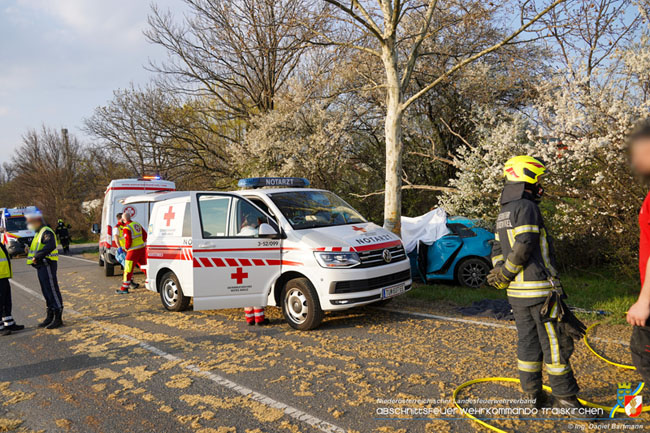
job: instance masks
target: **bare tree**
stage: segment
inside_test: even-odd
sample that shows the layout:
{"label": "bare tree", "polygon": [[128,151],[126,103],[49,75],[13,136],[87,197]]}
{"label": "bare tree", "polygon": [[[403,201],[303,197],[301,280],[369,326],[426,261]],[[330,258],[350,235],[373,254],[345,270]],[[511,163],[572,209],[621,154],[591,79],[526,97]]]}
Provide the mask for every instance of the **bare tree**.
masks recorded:
{"label": "bare tree", "polygon": [[169,79],[164,82],[169,89],[194,96],[208,96],[218,102],[221,110],[233,117],[247,118],[254,114],[272,110],[276,94],[286,83],[300,63],[312,34],[312,28],[321,29],[323,21],[319,14],[310,15],[309,4],[302,0],[184,0],[190,10],[183,23],[176,23],[170,12],[163,12],[154,6],[149,21],[150,27],[145,33],[150,41],[165,48],[169,54],[169,60],[163,64],[151,64],[153,69]]}
{"label": "bare tree", "polygon": [[518,38],[544,16],[566,0],[554,0],[530,18],[524,18],[530,10],[529,2],[523,2],[520,8],[522,19],[521,24],[496,42],[490,42],[485,45],[477,44],[474,51],[462,53],[448,53],[449,65],[439,75],[431,77],[416,90],[412,89],[412,78],[419,61],[436,52],[422,52],[421,47],[425,41],[433,41],[442,36],[445,30],[456,29],[451,34],[459,38],[463,38],[463,29],[468,28],[484,18],[489,11],[508,7],[508,1],[495,6],[493,2],[454,0],[353,0],[346,2],[335,0],[322,0],[332,7],[330,17],[337,20],[339,24],[334,26],[336,33],[319,33],[322,42],[348,47],[380,60],[385,75],[382,81],[370,85],[383,88],[385,99],[385,113],[384,126],[386,161],[384,204],[384,226],[398,234],[401,230],[400,222],[402,199],[402,119],[407,109],[424,95],[446,81],[464,67],[511,43],[518,42]]}

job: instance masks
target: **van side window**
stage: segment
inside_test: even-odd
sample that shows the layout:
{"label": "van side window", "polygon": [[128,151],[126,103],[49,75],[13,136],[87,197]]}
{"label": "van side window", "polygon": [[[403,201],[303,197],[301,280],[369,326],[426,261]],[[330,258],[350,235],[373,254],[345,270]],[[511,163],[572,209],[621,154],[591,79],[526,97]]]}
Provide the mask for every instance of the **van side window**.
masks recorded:
{"label": "van side window", "polygon": [[182,236],[185,237],[192,237],[191,222],[191,211],[190,202],[186,203],[183,220]]}
{"label": "van side window", "polygon": [[263,211],[267,213],[269,215],[273,216],[273,214],[270,210],[269,208],[263,200],[258,197],[254,197],[248,196],[246,198],[253,203]]}
{"label": "van side window", "polygon": [[228,212],[231,199],[230,197],[211,195],[202,195],[198,197],[200,218],[203,238],[215,238],[227,236],[228,218]]}
{"label": "van side window", "polygon": [[268,219],[264,213],[248,202],[241,199],[235,198],[232,206],[231,225],[231,236],[246,237],[257,237],[259,226],[263,223],[268,223]]}

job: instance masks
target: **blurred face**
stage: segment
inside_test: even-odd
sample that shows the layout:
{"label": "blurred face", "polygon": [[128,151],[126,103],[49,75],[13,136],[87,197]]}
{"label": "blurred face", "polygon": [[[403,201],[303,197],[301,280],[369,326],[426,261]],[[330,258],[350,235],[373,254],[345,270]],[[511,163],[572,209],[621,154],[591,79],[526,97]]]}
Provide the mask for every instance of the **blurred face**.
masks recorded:
{"label": "blurred face", "polygon": [[39,218],[27,218],[26,221],[28,229],[33,230],[39,229],[42,224],[42,220]]}
{"label": "blurred face", "polygon": [[650,176],[650,137],[644,137],[634,140],[631,144],[630,150],[631,164],[633,169],[639,174],[643,176]]}

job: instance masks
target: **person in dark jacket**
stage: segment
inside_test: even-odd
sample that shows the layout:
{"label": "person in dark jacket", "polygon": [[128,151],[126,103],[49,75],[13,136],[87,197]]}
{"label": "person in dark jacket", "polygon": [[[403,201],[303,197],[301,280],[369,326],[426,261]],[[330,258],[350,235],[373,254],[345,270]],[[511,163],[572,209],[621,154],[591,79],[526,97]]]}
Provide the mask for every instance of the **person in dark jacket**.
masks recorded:
{"label": "person in dark jacket", "polygon": [[[1,319],[0,324],[0,335],[9,335],[13,332],[23,330],[24,326],[16,324],[12,315],[12,307],[11,288],[9,279],[13,277],[10,256],[4,244],[0,243],[0,315]],[[4,231],[4,229],[0,229],[0,233]]]}
{"label": "person in dark jacket", "polygon": [[[630,344],[633,363],[646,384],[650,384],[650,324],[647,320],[650,316],[650,280],[647,275],[650,267],[650,193],[647,194],[639,213],[640,238],[639,247],[639,265],[641,288],[638,300],[629,309],[627,315],[627,321],[633,328]],[[632,165],[635,171],[646,180],[650,180],[650,118],[639,124],[630,137],[630,153]]]}
{"label": "person in dark jacket", "polygon": [[577,417],[585,417],[579,410],[583,408],[576,396],[579,389],[569,361],[574,349],[573,339],[558,326],[558,308],[551,308],[544,318],[543,309],[549,295],[560,287],[551,239],[547,232],[538,204],[543,194],[540,178],[546,171],[545,165],[539,160],[529,156],[516,156],[507,161],[504,168],[506,182],[500,200],[501,210],[497,218],[495,238],[492,253],[493,268],[488,277],[488,283],[500,289],[507,289],[508,299],[512,307],[518,334],[517,362],[522,389],[538,409],[550,404],[551,400],[542,389],[542,366],[546,367],[556,406],[566,408]]}
{"label": "person in dark jacket", "polygon": [[45,225],[42,214],[38,211],[26,215],[28,227],[36,233],[30,247],[26,247],[27,259],[27,264],[36,268],[43,296],[46,300],[47,312],[46,318],[37,326],[49,329],[55,329],[63,325],[62,319],[63,303],[58,283],[57,275],[58,255],[55,232],[49,226]]}

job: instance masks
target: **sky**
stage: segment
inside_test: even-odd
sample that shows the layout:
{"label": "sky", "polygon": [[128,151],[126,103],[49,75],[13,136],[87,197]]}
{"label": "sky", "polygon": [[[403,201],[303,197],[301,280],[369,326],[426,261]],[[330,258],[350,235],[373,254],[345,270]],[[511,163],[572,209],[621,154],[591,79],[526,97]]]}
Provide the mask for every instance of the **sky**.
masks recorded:
{"label": "sky", "polygon": [[[144,67],[150,60],[163,60],[166,55],[162,49],[149,43],[143,35],[151,0],[0,0],[0,163],[9,161],[14,150],[21,142],[22,135],[30,128],[40,128],[42,124],[57,129],[65,127],[85,141],[90,141],[81,130],[84,118],[90,116],[95,108],[110,100],[115,89],[128,87],[130,83],[144,84],[154,76]],[[182,0],[155,0],[157,6],[170,10],[180,18],[183,10]]]}

